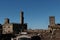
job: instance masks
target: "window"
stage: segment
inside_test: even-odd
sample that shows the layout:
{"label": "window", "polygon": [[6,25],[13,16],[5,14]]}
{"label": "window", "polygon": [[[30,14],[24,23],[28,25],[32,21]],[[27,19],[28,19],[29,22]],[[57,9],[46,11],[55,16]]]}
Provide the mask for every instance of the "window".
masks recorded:
{"label": "window", "polygon": [[10,26],[7,27],[10,28]]}
{"label": "window", "polygon": [[10,30],[7,32],[10,33]]}
{"label": "window", "polygon": [[4,25],[3,28],[6,28]]}

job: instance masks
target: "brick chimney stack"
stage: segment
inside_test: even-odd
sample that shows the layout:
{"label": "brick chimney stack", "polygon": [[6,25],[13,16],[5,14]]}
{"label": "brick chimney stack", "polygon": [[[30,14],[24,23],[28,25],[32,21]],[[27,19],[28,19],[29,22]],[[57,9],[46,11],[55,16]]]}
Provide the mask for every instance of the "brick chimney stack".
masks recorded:
{"label": "brick chimney stack", "polygon": [[20,16],[20,23],[23,24],[24,24],[24,15],[23,11],[21,11]]}

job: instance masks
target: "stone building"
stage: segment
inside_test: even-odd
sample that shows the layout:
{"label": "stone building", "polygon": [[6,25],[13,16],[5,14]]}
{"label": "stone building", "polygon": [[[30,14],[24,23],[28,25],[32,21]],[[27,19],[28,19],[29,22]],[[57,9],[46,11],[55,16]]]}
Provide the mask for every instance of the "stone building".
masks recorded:
{"label": "stone building", "polygon": [[59,29],[60,31],[60,24],[56,24],[55,21],[55,17],[54,16],[50,16],[49,19],[49,21],[50,25],[49,23],[48,27],[50,30],[57,29],[55,30]]}
{"label": "stone building", "polygon": [[[3,25],[1,26],[0,24],[1,28],[0,26],[0,33],[2,34],[1,38],[2,36],[2,40],[5,40],[5,36],[6,37],[8,36],[9,37],[8,35],[12,35],[10,37],[15,36],[18,36],[16,35],[22,32],[27,31],[27,23],[24,23],[24,18],[23,14],[24,16],[23,11],[21,11],[20,16],[20,21],[21,19],[20,23],[10,23],[10,22],[9,18],[5,18],[5,21]],[[6,39],[7,40],[7,38]]]}
{"label": "stone building", "polygon": [[2,27],[2,34],[15,34],[25,30],[27,30],[27,24],[25,23],[24,22],[23,12],[21,12],[21,20],[20,18],[21,22],[22,23],[10,23],[10,20],[7,18],[5,18],[5,21]]}
{"label": "stone building", "polygon": [[20,16],[20,23],[11,23],[9,19],[10,18],[5,18],[5,20],[4,24],[1,25],[0,23],[0,40],[60,40],[60,35],[59,37],[60,33],[60,24],[56,24],[55,21],[55,16],[50,16],[49,18],[49,22],[48,29],[47,30],[41,29],[39,29],[35,30],[37,29],[34,30],[30,29],[32,30],[27,29],[27,23],[24,23],[24,13],[25,12],[21,11]]}

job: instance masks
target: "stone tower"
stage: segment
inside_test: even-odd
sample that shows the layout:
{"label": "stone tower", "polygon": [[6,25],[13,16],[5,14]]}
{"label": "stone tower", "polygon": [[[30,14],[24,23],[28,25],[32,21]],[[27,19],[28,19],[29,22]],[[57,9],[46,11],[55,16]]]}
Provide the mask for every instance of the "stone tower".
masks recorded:
{"label": "stone tower", "polygon": [[5,18],[5,24],[9,24],[9,19],[7,18]]}
{"label": "stone tower", "polygon": [[13,30],[12,23],[11,25],[8,18],[5,18],[5,21],[2,27],[2,34],[9,34],[13,32]]}
{"label": "stone tower", "polygon": [[54,16],[50,16],[49,18],[50,26],[55,26],[55,17]]}
{"label": "stone tower", "polygon": [[20,23],[23,24],[24,24],[24,16],[23,11],[21,11],[20,16]]}
{"label": "stone tower", "polygon": [[24,13],[25,12],[21,11],[20,16],[20,24],[22,28],[22,32],[27,31],[27,25],[28,24],[24,23]]}

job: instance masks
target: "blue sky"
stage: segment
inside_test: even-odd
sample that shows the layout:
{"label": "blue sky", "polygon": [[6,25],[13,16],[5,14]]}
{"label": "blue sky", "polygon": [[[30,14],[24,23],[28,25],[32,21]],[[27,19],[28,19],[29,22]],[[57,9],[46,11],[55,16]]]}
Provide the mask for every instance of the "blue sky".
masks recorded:
{"label": "blue sky", "polygon": [[22,9],[24,12],[24,17],[25,19],[24,18],[25,23],[29,24],[28,25],[28,28],[37,29],[47,29],[48,28],[49,20],[49,16],[55,16],[56,20],[56,23],[60,23],[60,0],[0,0],[0,23],[3,24],[4,22],[4,18],[9,18],[11,23],[13,22],[18,23],[20,23],[20,10]]}

